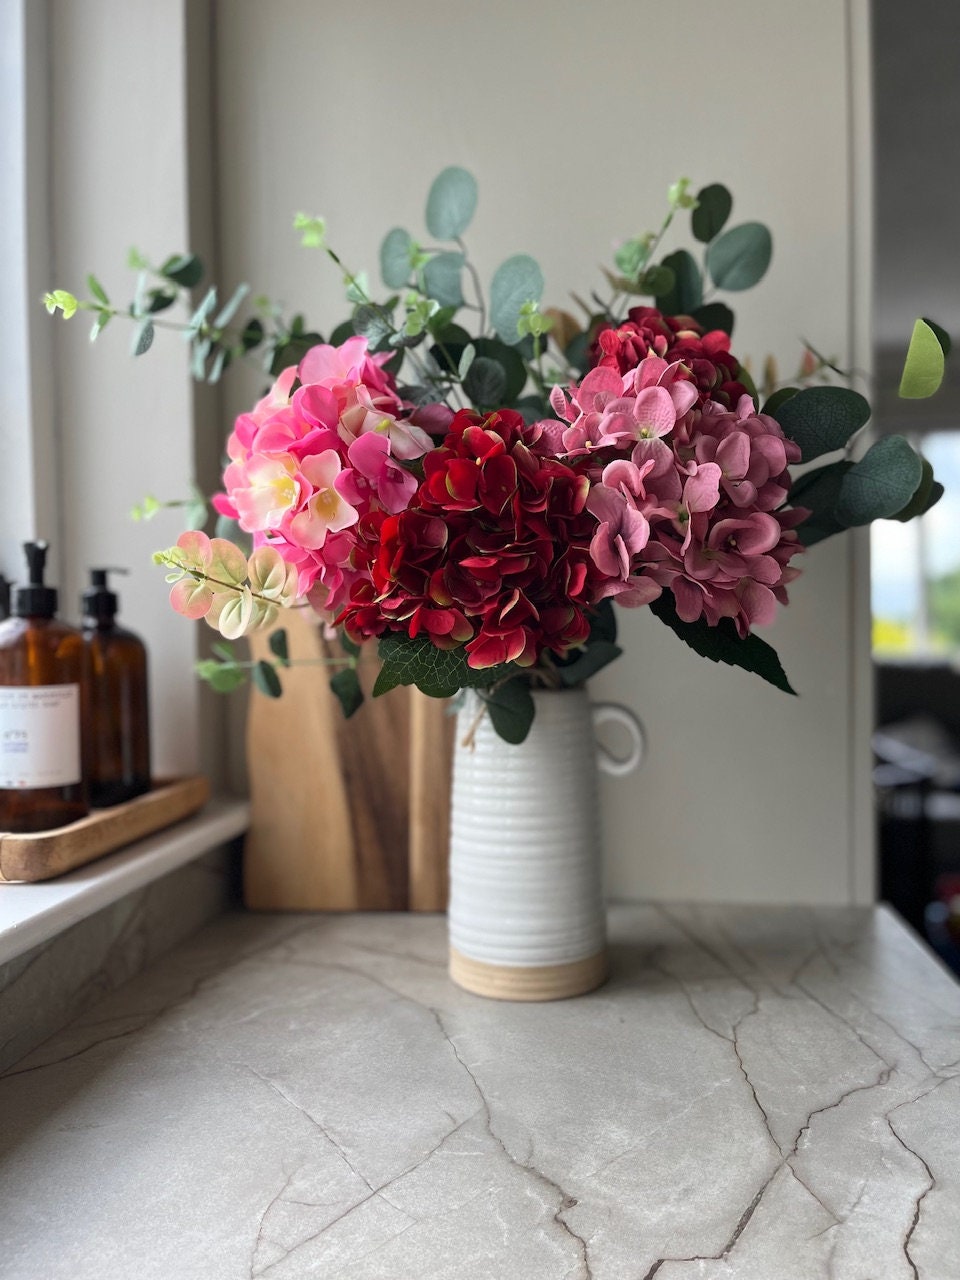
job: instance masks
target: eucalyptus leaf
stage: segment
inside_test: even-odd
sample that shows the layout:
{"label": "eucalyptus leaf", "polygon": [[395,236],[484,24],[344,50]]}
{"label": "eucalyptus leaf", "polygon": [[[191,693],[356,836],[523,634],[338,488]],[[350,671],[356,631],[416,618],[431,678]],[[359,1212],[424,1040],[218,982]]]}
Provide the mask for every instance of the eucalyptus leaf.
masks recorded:
{"label": "eucalyptus leaf", "polygon": [[863,396],[847,388],[826,386],[803,389],[780,403],[772,414],[779,423],[787,437],[800,446],[803,462],[808,462],[824,454],[843,448],[854,434],[865,425],[870,416],[870,406]]}
{"label": "eucalyptus leaf", "polygon": [[195,287],[202,280],[204,269],[201,261],[196,255],[188,254],[170,256],[160,268],[160,274],[180,285],[189,288]]}
{"label": "eucalyptus leaf", "polygon": [[428,196],[425,219],[431,235],[442,240],[453,240],[462,235],[472,220],[477,204],[477,183],[471,173],[459,167],[449,167],[441,172],[431,186]]}
{"label": "eucalyptus leaf", "polygon": [[250,291],[250,286],[242,282],[235,290],[233,294],[214,320],[214,326],[219,329],[229,324],[238,310],[241,303]]}
{"label": "eucalyptus leaf", "polygon": [[506,382],[502,397],[502,404],[513,404],[522,393],[527,382],[528,372],[524,360],[516,347],[509,346],[495,338],[477,338],[473,344],[477,355],[496,361],[503,370]]}
{"label": "eucalyptus leaf", "polygon": [[689,314],[707,331],[720,330],[732,336],[735,320],[734,314],[730,307],[721,302],[712,302],[696,308]]}
{"label": "eucalyptus leaf", "polygon": [[260,692],[271,698],[279,698],[282,694],[282,687],[280,679],[273,665],[265,660],[260,660],[252,667],[252,676],[254,684]]}
{"label": "eucalyptus leaf", "polygon": [[464,303],[461,285],[461,274],[465,259],[461,252],[449,252],[436,255],[425,264],[423,270],[424,289],[427,295],[446,307],[458,308]]}
{"label": "eucalyptus leaf", "polygon": [[837,504],[837,517],[848,526],[865,525],[879,518],[894,516],[909,503],[920,485],[923,475],[922,460],[905,438],[893,434],[879,439],[844,477]]}
{"label": "eucalyptus leaf", "polygon": [[285,666],[289,666],[289,652],[287,631],[283,628],[278,628],[270,633],[268,641],[269,648],[274,655]]}
{"label": "eucalyptus leaf", "polygon": [[558,674],[564,686],[569,687],[580,685],[622,654],[623,650],[616,644],[604,639],[592,640],[577,654],[575,660],[557,667]]}
{"label": "eucalyptus leaf", "polygon": [[934,394],[942,384],[945,368],[945,354],[942,342],[934,328],[925,319],[916,319],[906,357],[899,387],[900,398],[911,399],[926,398]]}
{"label": "eucalyptus leaf", "polygon": [[146,318],[135,331],[132,346],[132,352],[133,356],[139,356],[147,352],[152,345],[155,335],[154,324]]}
{"label": "eucalyptus leaf", "polygon": [[482,695],[493,726],[499,737],[511,744],[521,744],[528,735],[535,716],[535,707],[530,690],[524,678],[517,677]]}
{"label": "eucalyptus leaf", "polygon": [[922,474],[920,484],[910,500],[905,507],[896,513],[892,518],[901,522],[906,522],[922,515],[940,500],[944,491],[943,486],[935,480],[932,466],[927,459],[921,456]]}
{"label": "eucalyptus leaf", "polygon": [[502,367],[497,361],[485,356],[477,356],[473,361],[462,383],[464,392],[478,409],[485,410],[493,409],[502,404],[507,383],[506,375]]}
{"label": "eucalyptus leaf", "polygon": [[524,302],[540,302],[543,293],[544,281],[540,267],[533,258],[525,254],[518,254],[511,257],[499,266],[492,279],[490,290],[490,319],[498,335],[509,345],[517,345],[520,336],[517,328]]}
{"label": "eucalyptus leaf", "polygon": [[702,243],[709,243],[721,232],[729,217],[732,209],[732,196],[728,189],[721,184],[711,184],[701,189],[696,195],[697,205],[692,212],[692,229],[694,237]]}
{"label": "eucalyptus leaf", "polygon": [[109,299],[102,285],[96,277],[92,274],[88,274],[87,279],[87,285],[90,292],[96,300],[104,306],[109,306]]}
{"label": "eucalyptus leaf", "polygon": [[803,546],[810,547],[829,537],[845,531],[848,526],[837,517],[836,510],[844,477],[854,464],[846,459],[805,472],[792,486],[790,496],[791,506],[809,508],[810,514],[797,530],[798,536]]}
{"label": "eucalyptus leaf", "polygon": [[411,253],[414,248],[414,242],[408,232],[402,228],[397,227],[388,232],[380,247],[380,265],[381,277],[388,288],[395,289],[404,287],[411,278]]}
{"label": "eucalyptus leaf", "polygon": [[784,386],[773,392],[763,406],[761,412],[777,419],[777,412],[781,406],[794,396],[798,394],[799,388],[788,386]]}
{"label": "eucalyptus leaf", "polygon": [[702,279],[699,267],[690,253],[686,250],[679,250],[663,259],[662,266],[673,272],[674,282],[672,288],[667,292],[656,296],[656,307],[666,315],[689,315],[702,304]]}
{"label": "eucalyptus leaf", "polygon": [[331,690],[337,698],[341,706],[344,718],[349,719],[362,705],[364,701],[364,694],[356,670],[350,666],[339,671],[331,677],[329,684]]}
{"label": "eucalyptus leaf", "polygon": [[709,244],[706,255],[706,267],[716,287],[732,291],[742,291],[755,285],[767,271],[772,257],[772,238],[768,228],[756,221],[739,225],[721,234]]}
{"label": "eucalyptus leaf", "polygon": [[262,341],[264,336],[264,326],[258,318],[251,318],[244,327],[241,336],[241,344],[244,351],[254,350]]}

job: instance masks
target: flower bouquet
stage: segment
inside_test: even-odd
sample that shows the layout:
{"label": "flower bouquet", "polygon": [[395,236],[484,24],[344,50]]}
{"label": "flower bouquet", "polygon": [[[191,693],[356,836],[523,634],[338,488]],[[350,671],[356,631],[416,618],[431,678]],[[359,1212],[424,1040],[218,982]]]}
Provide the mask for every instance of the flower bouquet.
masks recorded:
{"label": "flower bouquet", "polygon": [[[745,365],[731,351],[734,314],[722,297],[751,287],[764,275],[772,253],[771,233],[756,221],[727,227],[733,199],[720,183],[692,193],[686,180],[673,186],[660,230],[620,244],[606,278],[608,294],[578,301],[584,319],[541,306],[544,283],[538,264],[525,253],[510,257],[494,274],[486,296],[462,238],[477,206],[477,184],[466,170],[450,167],[433,182],[426,205],[427,247],[399,227],[388,232],[379,251],[385,298],[328,247],[323,220],[297,215],[304,244],[327,253],[343,276],[352,314],[325,341],[298,316],[288,323],[264,300],[247,320],[236,321],[248,292],[242,285],[219,312],[213,287],[181,328],[190,343],[194,376],[215,382],[233,361],[260,355],[275,381],[229,436],[215,537],[194,528],[155,558],[169,570],[172,606],[189,618],[204,618],[229,641],[275,622],[280,608],[307,604],[341,634],[346,655],[331,684],[348,716],[363,702],[355,665],[361,644],[375,641],[381,666],[374,695],[409,684],[436,698],[474,689],[498,733],[512,743],[524,740],[535,714],[531,690],[576,687],[618,655],[614,606],[647,607],[698,653],[751,671],[792,693],[776,654],[753,630],[772,621],[806,547],[853,526],[920,515],[943,493],[928,465],[901,436],[886,436],[855,457],[870,405],[846,386],[810,384],[839,371],[808,347],[795,384],[778,386],[769,368],[761,397]],[[141,280],[129,313],[137,321],[133,353],[145,353],[164,312],[201,282],[202,266],[193,255],[173,257],[156,269],[134,254]],[[904,373],[904,395],[929,394],[941,375],[947,335],[918,320]],[[118,311],[92,276],[87,300],[58,290],[46,297],[49,310],[95,312],[93,337]],[[220,690],[245,680],[247,667],[222,643],[199,670]],[[285,652],[282,632],[274,635],[274,661],[254,664],[254,679],[265,693],[279,694]],[[688,211],[703,265],[685,248],[658,255],[679,212]]]}
{"label": "flower bouquet", "polygon": [[[271,657],[243,663],[229,642],[275,622],[285,607],[311,608],[341,639],[344,655],[330,684],[348,716],[363,702],[356,664],[363,645],[375,644],[380,665],[373,695],[407,684],[440,699],[466,691],[455,760],[451,846],[451,973],[469,990],[514,999],[544,999],[586,991],[604,979],[606,964],[596,771],[589,762],[596,717],[613,717],[634,737],[629,759],[598,758],[600,765],[621,773],[640,759],[643,732],[626,707],[590,708],[583,683],[618,655],[615,607],[647,607],[700,655],[748,670],[792,693],[776,653],[754,631],[773,620],[807,546],[854,526],[921,515],[942,495],[929,466],[901,436],[859,445],[871,409],[862,395],[829,380],[840,371],[808,347],[795,380],[781,387],[768,364],[760,391],[730,346],[735,316],[724,298],[757,284],[771,260],[771,234],[756,221],[728,227],[733,198],[720,183],[692,193],[684,180],[672,187],[661,227],[619,245],[602,294],[575,300],[584,316],[541,306],[544,281],[532,257],[514,254],[496,270],[485,293],[462,238],[477,206],[476,183],[455,167],[434,180],[425,209],[429,247],[394,227],[380,246],[380,270],[386,297],[328,247],[322,219],[296,217],[305,244],[326,253],[342,275],[352,314],[326,338],[261,300],[244,320],[245,285],[218,310],[216,289],[208,289],[181,329],[190,344],[194,376],[215,382],[239,358],[262,358],[273,383],[229,436],[214,537],[203,531],[209,509],[198,494],[190,530],[155,559],[169,571],[173,607],[216,628],[223,636],[199,670],[220,690],[252,679],[267,694],[278,695],[288,653],[283,629],[271,631]],[[168,309],[200,283],[203,267],[193,255],[172,257],[154,271],[139,255],[133,354],[148,351]],[[947,337],[931,322],[918,320],[907,356],[902,394],[930,395],[942,376]],[[86,300],[58,290],[47,297],[50,310],[94,312],[94,336],[120,311],[92,276]],[[661,256],[661,245],[683,211],[703,261],[683,247]]]}

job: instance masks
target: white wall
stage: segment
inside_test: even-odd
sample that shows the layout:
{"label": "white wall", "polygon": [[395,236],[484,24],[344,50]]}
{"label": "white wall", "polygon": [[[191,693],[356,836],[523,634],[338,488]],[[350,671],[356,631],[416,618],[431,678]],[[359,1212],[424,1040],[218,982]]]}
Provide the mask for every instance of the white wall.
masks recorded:
{"label": "white wall", "polygon": [[[57,335],[51,381],[54,388],[60,499],[59,545],[63,613],[75,620],[87,566],[119,565],[130,569],[130,577],[117,579],[124,623],[143,637],[150,653],[155,773],[169,775],[190,772],[198,767],[198,687],[192,672],[198,630],[169,610],[162,572],[151,563],[152,550],[175,541],[183,525],[179,513],[165,513],[149,524],[134,524],[127,513],[148,491],[165,500],[183,497],[193,473],[193,392],[182,342],[169,337],[142,359],[129,358],[132,325],[115,318],[91,350],[84,316],[66,323],[49,319],[36,309]],[[135,276],[126,267],[127,249],[134,244],[154,262],[188,246],[188,224],[185,17],[183,0],[51,0],[49,5],[50,165],[52,255],[37,293],[54,284],[83,295],[87,271],[95,270],[113,301],[125,304],[131,299]]]}
{"label": "white wall", "polygon": [[[869,133],[865,114],[866,5],[827,0],[788,6],[757,0],[689,0],[681,7],[626,0],[454,3],[430,0],[311,3],[307,0],[222,0],[216,5],[222,269],[226,280],[250,279],[328,327],[345,314],[338,279],[322,257],[299,249],[289,224],[295,209],[326,214],[331,241],[346,262],[375,276],[379,238],[398,222],[417,236],[428,183],[445,164],[463,164],[478,176],[481,202],[468,242],[485,278],[507,253],[530,250],[544,266],[548,299],[563,306],[567,293],[597,286],[613,242],[657,223],[667,185],[682,173],[698,184],[722,180],[735,192],[734,220],[761,219],[773,228],[776,254],[768,279],[739,305],[735,350],[759,359],[773,351],[786,371],[796,363],[802,336],[843,362],[865,367],[867,294]],[[872,891],[867,742],[865,562],[850,541],[817,549],[771,637],[801,698],[791,699],[748,675],[707,665],[648,614],[621,615],[628,654],[595,682],[595,696],[626,699],[646,721],[651,739],[650,759],[638,779],[606,784],[610,890],[617,895],[714,900],[831,902],[868,899]],[[230,392],[234,410],[252,393],[254,381]]]}

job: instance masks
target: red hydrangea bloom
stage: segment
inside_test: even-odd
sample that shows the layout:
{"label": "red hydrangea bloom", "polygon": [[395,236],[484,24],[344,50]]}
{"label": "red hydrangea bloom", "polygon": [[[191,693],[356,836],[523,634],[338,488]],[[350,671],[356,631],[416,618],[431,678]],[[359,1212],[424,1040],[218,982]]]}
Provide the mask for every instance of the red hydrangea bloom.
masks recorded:
{"label": "red hydrangea bloom", "polygon": [[564,462],[556,457],[548,434],[509,409],[484,416],[464,409],[456,415],[442,445],[423,456],[423,480],[406,510],[358,525],[359,541],[365,545],[369,580],[356,583],[340,618],[348,635],[358,641],[392,630],[414,637],[425,633],[439,649],[465,645],[471,667],[486,668],[510,661],[530,667],[546,650],[561,655],[586,641],[590,628],[588,612],[598,597],[605,576],[589,552],[597,523],[586,507],[590,486],[586,459]]}
{"label": "red hydrangea bloom", "polygon": [[605,324],[599,329],[589,351],[590,367],[610,368],[623,375],[629,373],[648,355],[660,356],[670,364],[680,360],[699,391],[701,402],[710,399],[733,408],[749,389],[738,380],[740,365],[729,349],[730,336],[721,330],[707,331],[691,316],[665,316],[655,307],[636,307],[629,310],[626,319],[617,325]]}

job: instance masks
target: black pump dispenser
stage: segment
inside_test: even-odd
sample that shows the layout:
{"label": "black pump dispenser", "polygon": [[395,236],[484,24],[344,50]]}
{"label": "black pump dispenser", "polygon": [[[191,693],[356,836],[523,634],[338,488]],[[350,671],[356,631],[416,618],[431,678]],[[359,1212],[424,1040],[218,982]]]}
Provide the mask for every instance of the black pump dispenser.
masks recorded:
{"label": "black pump dispenser", "polygon": [[112,625],[118,609],[118,595],[109,589],[107,575],[111,572],[127,572],[122,570],[103,568],[92,568],[90,572],[90,585],[82,594],[82,610],[84,619],[92,620],[101,625]]}
{"label": "black pump dispenser", "polygon": [[58,595],[57,590],[44,584],[44,574],[48,544],[39,541],[23,543],[23,547],[28,566],[29,580],[27,585],[16,586],[13,597],[13,615],[17,617],[52,619],[56,614],[58,603]]}

